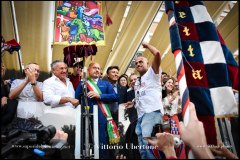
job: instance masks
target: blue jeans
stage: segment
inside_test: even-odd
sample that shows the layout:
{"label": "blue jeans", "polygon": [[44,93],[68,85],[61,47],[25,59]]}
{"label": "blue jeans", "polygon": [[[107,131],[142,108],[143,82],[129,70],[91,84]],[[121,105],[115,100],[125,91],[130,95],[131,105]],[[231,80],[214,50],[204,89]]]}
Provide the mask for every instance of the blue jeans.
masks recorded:
{"label": "blue jeans", "polygon": [[141,159],[155,159],[154,155],[152,154],[148,148],[149,148],[147,144],[148,144],[147,140],[144,139],[144,137],[150,137],[153,129],[153,126],[156,124],[162,123],[162,115],[160,111],[153,111],[155,112],[145,113],[142,117],[138,118],[138,120],[135,131],[138,137],[138,141],[140,156],[141,154]]}

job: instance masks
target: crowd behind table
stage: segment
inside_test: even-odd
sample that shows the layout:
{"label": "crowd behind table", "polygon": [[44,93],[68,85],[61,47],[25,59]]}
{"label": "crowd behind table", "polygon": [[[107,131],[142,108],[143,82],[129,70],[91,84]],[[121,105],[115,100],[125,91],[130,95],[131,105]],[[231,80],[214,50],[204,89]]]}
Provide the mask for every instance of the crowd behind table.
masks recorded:
{"label": "crowd behind table", "polygon": [[[97,86],[100,92],[88,89],[87,95],[91,113],[93,105],[104,104],[108,105],[111,117],[119,128],[124,127],[119,121],[118,110],[120,104],[125,105],[124,118],[129,118],[130,124],[125,134],[120,128],[120,141],[116,144],[110,144],[107,129],[107,118],[99,107],[98,116],[99,133],[100,159],[116,158],[125,159],[156,159],[149,149],[143,148],[150,144],[160,151],[164,153],[166,159],[174,159],[179,158],[174,147],[174,136],[170,133],[157,133],[155,140],[145,137],[151,137],[152,129],[155,124],[163,124],[164,121],[175,121],[179,130],[181,140],[192,150],[195,158],[214,158],[214,156],[220,156],[228,158],[238,158],[232,153],[222,144],[218,148],[196,147],[200,145],[207,146],[203,125],[197,118],[194,104],[190,103],[190,121],[187,126],[183,126],[181,113],[182,109],[177,78],[172,75],[162,71],[160,53],[155,47],[143,42],[143,47],[149,49],[153,56],[153,62],[149,63],[145,57],[137,57],[135,63],[136,73],[119,75],[119,66],[109,66],[107,69],[106,77],[102,77],[102,67],[96,62],[91,62],[88,68],[89,81],[93,81],[93,86]],[[13,80],[8,80],[4,79],[6,69],[3,61],[1,64],[1,128],[5,127],[12,122],[14,118],[28,119],[33,117],[41,120],[44,125],[53,124],[56,128],[61,130],[64,125],[75,125],[76,117],[75,108],[84,106],[84,102],[81,101],[82,98],[83,62],[78,62],[73,65],[73,73],[68,73],[68,66],[61,60],[56,60],[51,63],[51,76],[42,82],[38,81],[41,65],[31,62],[25,67],[22,78]],[[126,146],[119,150],[111,149],[101,149],[102,145],[117,146]],[[129,149],[125,147],[130,145],[143,147]],[[238,92],[234,91],[237,97]]]}

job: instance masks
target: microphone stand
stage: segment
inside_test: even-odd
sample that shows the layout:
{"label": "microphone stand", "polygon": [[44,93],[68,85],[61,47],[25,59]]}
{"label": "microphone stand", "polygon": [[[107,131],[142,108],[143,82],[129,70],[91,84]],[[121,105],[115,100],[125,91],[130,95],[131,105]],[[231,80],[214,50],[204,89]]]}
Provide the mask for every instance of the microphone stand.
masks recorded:
{"label": "microphone stand", "polygon": [[[85,160],[86,159],[90,159],[90,150],[89,133],[89,129],[91,133],[91,135],[92,135],[92,131],[90,125],[90,113],[89,115],[90,106],[88,105],[87,92],[87,84],[86,86],[87,80],[87,76],[85,62],[85,58],[83,55],[83,81],[82,85],[83,93],[82,99],[84,100],[85,104],[84,108],[85,112],[84,112],[83,116],[85,116],[85,138],[84,136],[85,140],[85,154],[83,154]],[[93,136],[92,136],[93,142],[94,144],[94,141]]]}

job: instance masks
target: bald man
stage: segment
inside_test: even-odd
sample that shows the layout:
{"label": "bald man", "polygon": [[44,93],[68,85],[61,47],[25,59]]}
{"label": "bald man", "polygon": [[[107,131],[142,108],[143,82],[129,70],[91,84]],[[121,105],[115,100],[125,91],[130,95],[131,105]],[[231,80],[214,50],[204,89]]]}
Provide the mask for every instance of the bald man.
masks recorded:
{"label": "bald man", "polygon": [[[160,65],[161,59],[159,51],[151,45],[146,43],[142,43],[143,47],[149,49],[154,57],[152,64],[148,69],[149,62],[145,57],[137,57],[135,61],[135,69],[139,72],[140,76],[136,82],[134,87],[135,95],[135,106],[137,110],[138,115],[138,119],[135,131],[138,136],[138,142],[140,147],[139,151],[142,159],[153,159],[155,158],[151,152],[147,149],[147,142],[146,137],[151,137],[151,133],[155,124],[162,123],[162,117],[164,113],[162,102],[162,97],[161,76],[161,72]],[[126,109],[133,106],[134,105],[127,105]]]}
{"label": "bald man", "polygon": [[[109,159],[109,149],[106,149],[106,146],[109,145],[108,135],[107,130],[107,120],[108,122],[110,117],[108,117],[108,121],[102,110],[102,105],[100,109],[100,104],[108,104],[112,102],[117,102],[118,100],[118,96],[115,92],[110,82],[103,80],[99,78],[100,74],[100,65],[97,63],[93,62],[89,65],[88,69],[88,73],[89,75],[88,80],[89,84],[87,88],[87,96],[88,104],[90,107],[90,113],[93,113],[93,107],[94,105],[98,105],[98,116],[99,136],[99,159]],[[78,86],[75,93],[75,97],[80,100],[82,100],[83,96],[82,92],[83,90],[83,86],[82,81],[81,81]],[[85,102],[83,101],[81,102],[82,106],[85,106]],[[91,119],[91,122],[93,122],[93,119]]]}
{"label": "bald man", "polygon": [[43,89],[43,83],[38,81],[37,81],[39,77],[40,73],[40,68],[38,64],[36,63],[29,63],[25,68],[23,74],[24,78],[22,79],[16,79],[12,82],[9,95],[9,99],[17,99],[18,101],[17,113],[17,117],[21,118],[25,118],[25,119],[33,117],[37,117],[41,116],[43,112],[41,107],[39,106],[42,104],[43,98],[42,87]]}

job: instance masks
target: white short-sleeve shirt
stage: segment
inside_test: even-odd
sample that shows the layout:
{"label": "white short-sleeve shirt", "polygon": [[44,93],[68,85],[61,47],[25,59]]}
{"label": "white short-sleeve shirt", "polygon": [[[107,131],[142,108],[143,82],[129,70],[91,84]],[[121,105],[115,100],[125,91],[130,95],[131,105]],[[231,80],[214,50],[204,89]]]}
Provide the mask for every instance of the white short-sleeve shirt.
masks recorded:
{"label": "white short-sleeve shirt", "polygon": [[[38,101],[35,93],[34,92],[33,87],[30,83],[30,81],[24,88],[20,94],[19,94],[17,99],[20,101],[25,102],[36,102]],[[24,79],[16,79],[12,82],[10,90],[11,91],[13,90],[23,83],[25,83],[26,80]],[[37,85],[38,86],[40,90],[42,90],[43,84],[44,83],[36,81]]]}
{"label": "white short-sleeve shirt", "polygon": [[140,79],[138,78],[139,79],[135,82],[134,91],[135,89],[136,104],[135,106],[137,110],[138,114],[138,118],[140,118],[145,113],[149,113],[158,110],[160,110],[163,115],[164,113],[162,102],[162,87],[160,82],[161,78],[161,70],[160,68],[159,74],[155,74],[151,66],[148,70],[141,78],[141,86],[140,83]]}

